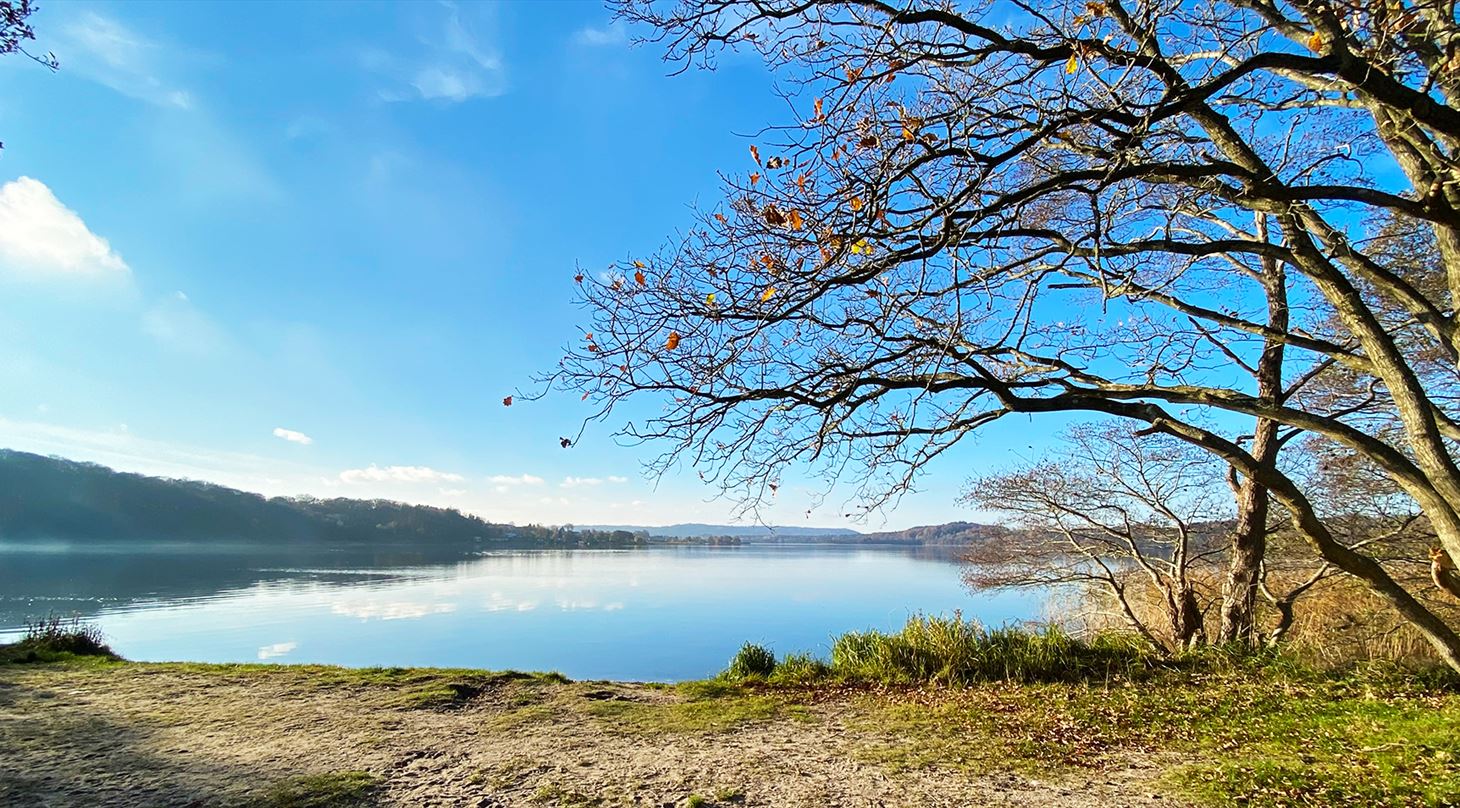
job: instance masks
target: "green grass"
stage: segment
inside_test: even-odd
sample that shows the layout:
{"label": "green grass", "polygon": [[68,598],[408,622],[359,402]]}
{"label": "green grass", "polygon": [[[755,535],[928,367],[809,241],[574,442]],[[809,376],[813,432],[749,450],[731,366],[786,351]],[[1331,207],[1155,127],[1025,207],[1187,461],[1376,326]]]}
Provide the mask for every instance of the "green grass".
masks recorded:
{"label": "green grass", "polygon": [[1236,670],[1209,674],[1169,671],[1138,681],[1099,685],[1091,683],[988,684],[964,689],[892,689],[861,696],[851,724],[868,738],[858,756],[894,769],[947,768],[978,772],[1013,769],[1033,773],[1122,766],[1133,757],[1148,756],[1169,768],[1163,782],[1166,789],[1204,804],[1268,806],[1333,805],[1360,806],[1460,805],[1460,695],[1411,684],[1377,686],[1362,677],[1288,676]]}
{"label": "green grass", "polygon": [[747,642],[743,645],[732,659],[725,673],[727,677],[734,679],[745,679],[754,677],[767,678],[775,671],[777,663],[774,653],[765,647]]}
{"label": "green grass", "polygon": [[260,808],[344,808],[366,804],[380,784],[379,777],[363,771],[344,771],[291,778],[274,785],[261,800],[253,803]]}
{"label": "green grass", "polygon": [[853,632],[837,637],[832,646],[829,673],[844,678],[903,684],[928,683],[963,686],[976,682],[1009,680],[1022,682],[1077,681],[1136,675],[1158,662],[1148,650],[1123,638],[1098,637],[1088,642],[1078,640],[1052,626],[1036,632],[1015,628],[987,629],[956,614],[952,617],[913,616],[899,632],[890,634],[877,631]]}

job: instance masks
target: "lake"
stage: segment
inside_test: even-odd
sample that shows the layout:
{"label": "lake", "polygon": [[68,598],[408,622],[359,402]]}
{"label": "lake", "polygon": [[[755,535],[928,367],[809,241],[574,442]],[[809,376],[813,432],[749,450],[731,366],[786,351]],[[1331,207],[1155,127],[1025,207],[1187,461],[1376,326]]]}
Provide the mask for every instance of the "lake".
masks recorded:
{"label": "lake", "polygon": [[447,666],[560,672],[575,679],[678,680],[714,675],[745,640],[765,644],[777,652],[810,651],[826,656],[831,636],[848,630],[898,628],[912,613],[962,613],[991,625],[1042,618],[1045,598],[1037,593],[973,594],[964,587],[954,552],[939,548],[861,547],[818,545],[670,546],[623,550],[501,550],[449,563],[387,548],[262,552],[257,547],[0,544],[0,642],[30,617],[79,614],[99,625],[115,651],[132,660],[161,661],[328,663],[351,666]]}

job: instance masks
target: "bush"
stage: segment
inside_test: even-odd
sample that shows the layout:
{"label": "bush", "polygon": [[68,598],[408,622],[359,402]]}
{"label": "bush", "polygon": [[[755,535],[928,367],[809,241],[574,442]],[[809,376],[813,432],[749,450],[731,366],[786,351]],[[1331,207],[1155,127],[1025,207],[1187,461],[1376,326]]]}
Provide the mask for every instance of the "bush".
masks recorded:
{"label": "bush", "polygon": [[1086,644],[1053,627],[1035,631],[1009,627],[989,630],[956,614],[951,617],[913,616],[899,633],[889,634],[876,631],[850,632],[837,638],[832,646],[831,671],[841,676],[892,683],[933,683],[958,685],[987,680],[1066,681],[1132,673],[1154,662],[1146,649],[1125,639],[1097,637]]}
{"label": "bush", "polygon": [[758,677],[765,678],[770,676],[776,668],[776,660],[773,652],[763,646],[746,642],[732,659],[726,672],[726,676],[733,679],[742,679],[750,677]]}
{"label": "bush", "polygon": [[0,662],[39,662],[52,661],[70,656],[104,657],[114,659],[119,657],[104,643],[104,636],[97,626],[81,622],[79,618],[66,619],[53,615],[38,621],[27,623],[23,637],[14,644],[0,646]]}

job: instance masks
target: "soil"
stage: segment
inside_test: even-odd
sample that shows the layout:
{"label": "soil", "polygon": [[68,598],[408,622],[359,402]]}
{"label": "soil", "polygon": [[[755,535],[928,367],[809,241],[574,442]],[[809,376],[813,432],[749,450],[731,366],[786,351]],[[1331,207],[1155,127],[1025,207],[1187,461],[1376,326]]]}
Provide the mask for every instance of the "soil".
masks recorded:
{"label": "soil", "polygon": [[365,770],[376,782],[363,804],[395,806],[709,806],[1095,806],[1180,805],[1155,785],[1163,766],[1141,756],[1092,769],[1062,769],[1035,777],[1010,770],[880,762],[869,752],[888,737],[859,719],[852,697],[831,696],[784,714],[738,720],[719,727],[667,728],[643,723],[648,712],[625,708],[670,706],[687,698],[682,692],[652,685],[501,679],[450,688],[448,701],[421,709],[409,687],[345,680],[322,683],[318,674],[282,666],[272,670],[126,664],[93,666],[0,665],[0,806],[190,806],[317,803],[281,801],[277,786],[311,775]]}

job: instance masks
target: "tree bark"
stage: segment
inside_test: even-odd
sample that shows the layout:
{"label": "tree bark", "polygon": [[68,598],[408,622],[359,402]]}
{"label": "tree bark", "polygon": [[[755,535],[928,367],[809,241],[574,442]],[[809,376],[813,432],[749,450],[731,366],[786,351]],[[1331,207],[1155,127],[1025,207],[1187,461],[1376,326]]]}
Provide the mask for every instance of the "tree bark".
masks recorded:
{"label": "tree bark", "polygon": [[[1237,519],[1230,543],[1230,565],[1224,586],[1218,642],[1252,648],[1260,644],[1256,624],[1256,607],[1259,591],[1261,568],[1266,553],[1269,491],[1251,475],[1244,475],[1237,494]],[[1282,398],[1284,342],[1268,337],[1256,368],[1257,396],[1265,403],[1279,403]],[[1265,257],[1262,261],[1262,281],[1267,297],[1269,326],[1284,333],[1290,326],[1285,274],[1278,261]],[[1251,452],[1252,458],[1265,469],[1275,469],[1279,446],[1277,421],[1266,418],[1257,418]],[[1266,214],[1258,214],[1256,224],[1257,236],[1266,242],[1268,235]]]}

